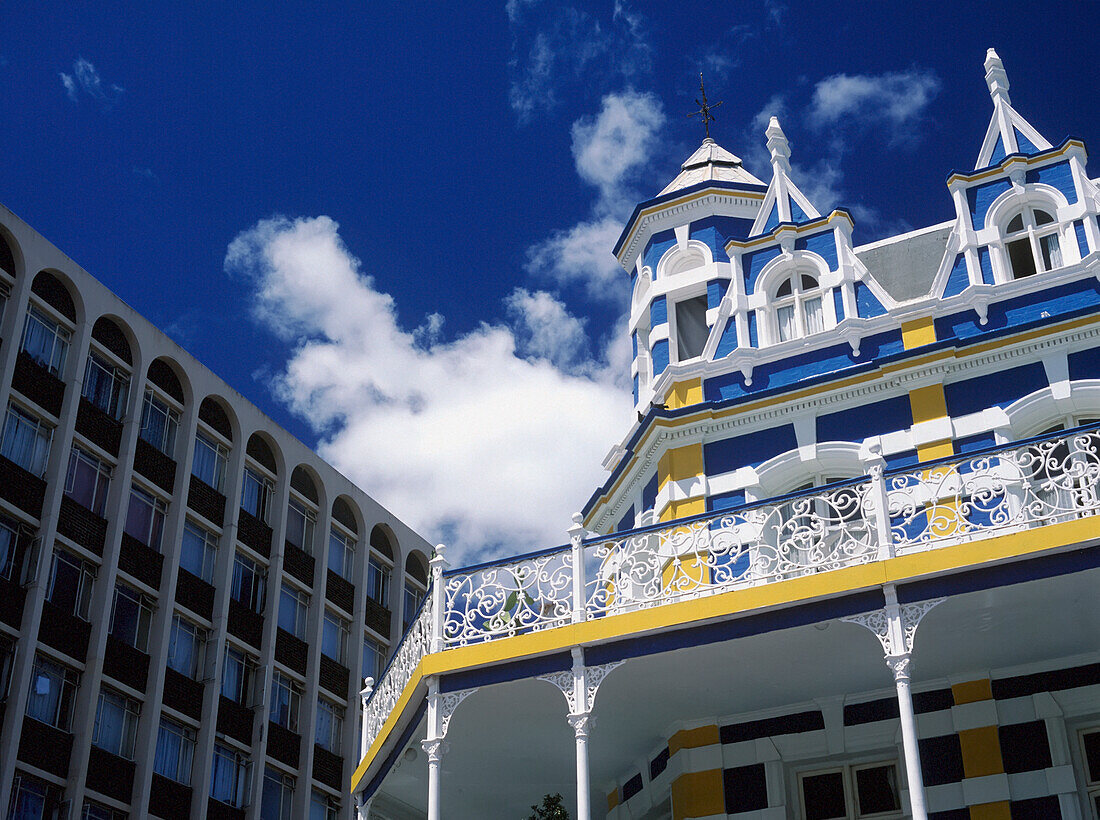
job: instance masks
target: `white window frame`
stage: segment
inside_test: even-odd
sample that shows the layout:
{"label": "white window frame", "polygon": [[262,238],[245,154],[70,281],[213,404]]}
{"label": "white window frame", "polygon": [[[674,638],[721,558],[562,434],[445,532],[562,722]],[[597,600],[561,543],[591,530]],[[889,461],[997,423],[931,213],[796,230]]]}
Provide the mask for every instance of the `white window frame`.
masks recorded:
{"label": "white window frame", "polygon": [[[313,555],[315,547],[315,537],[317,518],[317,512],[306,503],[292,496],[288,503],[286,531],[286,540],[298,547],[308,554]],[[302,521],[301,527],[302,533],[301,539],[303,543],[297,545],[291,536],[293,519],[298,519]]]}
{"label": "white window frame", "polygon": [[[234,554],[234,562],[231,575],[231,598],[256,613],[262,613],[266,596],[266,582],[267,570],[266,566],[238,550]],[[237,597],[238,587],[243,588],[243,580],[246,572],[252,576],[252,582],[247,600]],[[242,583],[238,584],[238,565],[241,569],[239,578]]]}
{"label": "white window frame", "polygon": [[[199,479],[218,492],[222,491],[226,472],[229,454],[229,448],[216,438],[200,430],[195,437],[195,447],[192,460],[192,475]],[[200,451],[205,451],[211,454],[213,458],[213,476],[198,472]]]}
{"label": "white window frame", "polygon": [[[828,820],[900,820],[904,815],[904,802],[902,792],[901,770],[897,759],[869,759],[871,760],[849,761],[834,765],[808,769],[797,772],[796,781],[799,814],[800,818],[807,818],[807,808],[803,786],[803,782],[806,778],[822,775],[840,773],[843,787],[846,814],[842,817],[830,818]],[[856,773],[863,770],[880,768],[894,767],[899,809],[892,811],[863,814],[859,813],[859,799],[857,787]]]}
{"label": "white window frame", "polygon": [[[326,608],[324,614],[321,649],[325,656],[343,665],[347,666],[349,643],[350,625],[349,621],[333,611]],[[325,651],[326,633],[331,629],[335,630],[338,643],[338,657],[334,657]]]}
{"label": "white window frame", "polygon": [[[301,702],[305,689],[301,683],[286,673],[276,669],[272,675],[272,684],[271,700],[268,717],[270,721],[296,734],[299,730]],[[287,711],[284,723],[282,715],[277,713],[277,708],[281,701],[281,697],[286,699]]]}
{"label": "white window frame", "polygon": [[[111,361],[107,356],[97,350],[91,350],[87,356],[81,394],[85,399],[108,415],[117,420],[121,419],[125,412],[129,392],[130,378],[125,369]],[[92,391],[93,383],[93,370],[98,370],[110,386],[106,406],[97,401]]]}
{"label": "white window frame", "polygon": [[55,546],[52,552],[46,596],[46,600],[55,605],[53,599],[56,583],[56,562],[61,561],[67,564],[77,572],[78,576],[76,595],[76,611],[69,613],[85,621],[89,621],[92,587],[97,576],[96,565],[76,555],[67,549]]}
{"label": "white window frame", "polygon": [[[318,745],[330,752],[337,755],[341,754],[346,708],[323,697],[318,696],[317,703],[317,715],[314,741]],[[321,715],[322,711],[328,715],[328,731],[323,733]]]}
{"label": "white window frame", "polygon": [[[1002,250],[1007,281],[1013,281],[1059,269],[1067,265],[1066,250],[1069,246],[1057,216],[1057,207],[1044,202],[1028,202],[1012,211],[1010,216],[1004,220],[1000,244]],[[1031,261],[1034,268],[1033,273],[1026,273],[1018,276],[1014,268],[1009,246],[1027,239],[1031,252]],[[1048,267],[1044,240],[1052,236],[1056,237],[1058,259],[1055,265],[1053,259]],[[1035,211],[1041,211],[1051,217],[1052,221],[1039,225],[1035,217]],[[1021,217],[1022,227],[1009,233],[1008,226],[1017,216]]]}
{"label": "white window frame", "polygon": [[[180,411],[165,398],[150,388],[146,390],[143,400],[140,435],[142,439],[162,453],[170,457],[173,455],[180,421]],[[163,428],[155,435],[149,419],[155,414],[164,418]]]}
{"label": "white window frame", "polygon": [[[155,495],[136,484],[132,484],[127,510],[127,515],[125,529],[127,533],[155,551],[160,552],[167,512],[167,503]],[[130,531],[129,527],[130,517],[130,507],[136,503],[144,505],[149,511],[147,532],[138,534]]]}
{"label": "white window frame", "polygon": [[[268,523],[269,519],[270,505],[274,492],[274,481],[262,471],[253,465],[246,465],[243,472],[240,506],[243,510],[264,523]],[[246,506],[247,494],[251,486],[255,486],[256,496],[256,509]]]}
{"label": "white window frame", "polygon": [[[54,426],[47,423],[31,412],[14,403],[8,404],[3,431],[0,435],[0,454],[28,472],[40,477],[44,475],[47,465]],[[30,434],[32,443],[31,451],[25,454],[15,452],[16,435],[21,428]]]}
{"label": "white window frame", "polygon": [[[40,305],[32,304],[28,308],[20,342],[20,350],[25,351],[37,362],[58,378],[62,376],[72,335],[71,330],[48,313]],[[32,321],[40,325],[44,331],[44,335],[52,337],[45,362],[26,348],[29,327]]]}
{"label": "white window frame", "polygon": [[367,596],[376,603],[389,609],[390,584],[392,579],[392,568],[383,557],[371,551],[368,557],[367,578]]}
{"label": "white window frame", "polygon": [[[250,789],[251,762],[245,753],[220,742],[215,742],[211,765],[211,787],[210,797],[214,799],[236,808],[247,808]],[[219,760],[226,761],[232,767],[233,783],[231,794],[223,797],[214,794],[214,788],[217,782],[215,775]]]}
{"label": "white window frame", "polygon": [[86,508],[101,518],[105,513],[107,497],[110,490],[110,484],[112,469],[110,465],[84,448],[75,444],[71,447],[65,482],[65,494],[76,501],[75,495],[77,471],[82,468],[91,472],[93,483],[91,505]]}
{"label": "white window frame", "polygon": [[[95,722],[93,728],[92,745],[127,760],[134,760],[137,728],[140,712],[140,703],[113,689],[105,686],[100,689],[97,701]],[[117,716],[121,721],[119,746],[117,749],[105,745],[100,733],[108,714],[105,710],[108,706],[112,710],[117,710]]]}
{"label": "white window frame", "polygon": [[121,641],[125,641],[119,636],[115,635],[115,631],[118,601],[120,597],[124,597],[137,606],[137,619],[133,648],[147,654],[152,620],[155,609],[155,602],[148,596],[125,583],[116,582],[112,600],[109,633]]}
{"label": "white window frame", "polygon": [[[818,334],[835,325],[835,319],[826,303],[826,288],[822,287],[820,271],[803,267],[796,267],[777,280],[773,279],[769,289],[768,328],[774,345]],[[791,310],[794,332],[787,338],[783,338],[783,324],[780,319],[780,311]],[[813,327],[807,306],[816,300],[818,304],[820,327]],[[813,279],[815,283],[813,287],[807,287],[803,280],[804,276]],[[791,293],[780,296],[779,292],[785,285],[789,285]]]}
{"label": "white window frame", "polygon": [[[192,776],[194,755],[197,738],[197,730],[161,714],[156,749],[154,753],[154,772],[181,784],[190,785]],[[175,772],[162,771],[162,764],[158,754],[161,747],[160,738],[163,733],[175,736],[178,749]]]}
{"label": "white window frame", "polygon": [[[334,521],[330,529],[328,544],[328,551],[326,555],[326,567],[346,580],[351,580],[353,574],[354,556],[358,541],[356,537],[348,532]],[[338,570],[333,567],[333,549],[343,550],[339,558],[342,567]]]}
{"label": "white window frame", "polygon": [[283,607],[290,599],[294,601],[288,605],[294,606],[294,629],[289,633],[302,640],[306,639],[308,612],[311,596],[306,592],[301,590],[284,580],[281,585],[280,591],[279,610],[277,620],[277,625],[287,631],[283,625]]}
{"label": "white window frame", "polygon": [[[192,530],[192,538],[196,532],[201,535],[203,544],[202,548],[203,554],[202,574],[197,577],[208,583],[212,583],[218,545],[218,536],[193,520],[187,518],[184,528],[185,535],[188,529]],[[181,548],[181,558],[183,553]]]}
{"label": "white window frame", "polygon": [[[170,631],[168,651],[166,657],[166,665],[173,670],[194,680],[200,680],[205,668],[205,652],[207,643],[209,639],[209,633],[207,629],[176,611],[173,615]],[[180,640],[189,640],[192,648],[190,669],[181,669],[171,663],[174,657],[177,644]]]}
{"label": "white window frame", "polygon": [[[666,300],[669,335],[669,355],[670,365],[699,360],[703,356],[703,351],[694,356],[683,356],[679,348],[679,318],[678,307],[682,303],[701,298],[704,300],[704,305],[708,300],[707,292],[704,284],[701,289],[697,287],[674,294],[666,294]],[[710,307],[704,307],[704,323],[708,311]],[[711,329],[708,324],[708,336]]]}

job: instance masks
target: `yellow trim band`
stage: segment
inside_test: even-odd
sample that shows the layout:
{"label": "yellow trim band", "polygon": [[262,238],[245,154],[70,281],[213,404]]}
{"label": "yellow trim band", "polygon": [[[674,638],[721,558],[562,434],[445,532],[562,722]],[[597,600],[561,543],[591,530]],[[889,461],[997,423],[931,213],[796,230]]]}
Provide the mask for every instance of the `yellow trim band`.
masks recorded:
{"label": "yellow trim band", "polygon": [[1007,801],[999,801],[997,802],[975,805],[969,808],[971,820],[1011,820],[1011,814],[1010,803]]}
{"label": "yellow trim band", "polygon": [[703,402],[702,378],[697,378],[674,383],[671,387],[667,395],[665,404],[668,409],[677,409]]}
{"label": "yellow trim band", "polygon": [[684,773],[671,784],[671,791],[673,820],[684,820],[688,818],[705,817],[725,813],[723,774],[721,768],[703,771]]}
{"label": "yellow trim band", "polygon": [[682,749],[697,748],[720,743],[720,733],[717,725],[712,724],[691,729],[680,730],[671,736],[668,741],[669,754],[670,758]]}
{"label": "yellow trim band", "polygon": [[929,316],[902,323],[901,328],[903,347],[907,351],[936,341],[936,336],[933,317]]}
{"label": "yellow trim band", "polygon": [[991,681],[987,679],[952,684],[951,689],[955,705],[960,705],[993,699],[991,688]]}

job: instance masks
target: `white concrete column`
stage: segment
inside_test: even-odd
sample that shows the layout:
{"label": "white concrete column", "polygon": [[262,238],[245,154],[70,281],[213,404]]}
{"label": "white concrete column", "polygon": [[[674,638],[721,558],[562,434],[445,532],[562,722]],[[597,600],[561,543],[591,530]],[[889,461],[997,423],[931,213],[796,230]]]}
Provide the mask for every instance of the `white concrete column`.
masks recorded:
{"label": "white concrete column", "polygon": [[435,552],[430,561],[431,574],[432,616],[432,628],[429,652],[441,652],[444,648],[444,634],[446,594],[444,588],[443,573],[448,565],[445,557],[446,549],[445,545],[439,543],[435,548]]}
{"label": "white concrete column", "polygon": [[863,626],[875,634],[884,650],[885,661],[895,678],[911,813],[912,820],[928,820],[919,752],[917,728],[913,709],[910,685],[910,666],[916,630],[925,614],[945,599],[938,599],[904,605],[898,604],[895,585],[889,584],[883,588],[886,606],[882,609],[842,619]]}
{"label": "white concrete column", "polygon": [[368,736],[368,726],[366,718],[366,713],[367,705],[374,688],[375,682],[373,677],[366,677],[364,680],[364,687],[360,693],[361,702],[360,725],[361,731],[359,761],[362,761],[365,757],[369,747]]}
{"label": "white concrete column", "polygon": [[903,747],[911,811],[913,820],[927,820],[927,813],[919,751],[917,729],[911,694],[909,669],[911,658],[910,652],[899,656],[888,656],[885,661],[894,675],[899,707],[899,716],[902,733]]}
{"label": "white concrete column", "polygon": [[[442,719],[440,705],[439,679],[436,675],[428,678],[427,717],[427,736],[421,745],[428,757],[428,803],[427,820],[440,820],[440,769],[442,758],[447,749],[442,734]],[[436,565],[433,557],[433,570]]]}
{"label": "white concrete column", "polygon": [[578,512],[572,516],[573,523],[567,532],[570,539],[572,564],[572,623],[580,623],[586,619],[586,586],[583,539],[586,531],[583,524],[583,515]]}
{"label": "white concrete column", "polygon": [[591,816],[590,799],[590,783],[588,741],[590,713],[568,715],[568,721],[574,730],[576,751],[577,820],[590,820]]}

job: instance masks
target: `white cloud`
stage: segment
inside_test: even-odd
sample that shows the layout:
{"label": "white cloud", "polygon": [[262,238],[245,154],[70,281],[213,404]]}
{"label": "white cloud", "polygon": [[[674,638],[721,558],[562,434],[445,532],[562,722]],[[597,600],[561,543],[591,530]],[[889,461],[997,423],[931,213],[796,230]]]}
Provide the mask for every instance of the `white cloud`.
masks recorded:
{"label": "white cloud", "polygon": [[83,58],[78,58],[73,65],[73,74],[59,72],[59,77],[67,95],[72,102],[77,103],[82,92],[105,106],[109,106],[115,102],[125,90],[117,84],[105,84],[95,66],[89,61]]}
{"label": "white cloud", "polygon": [[648,72],[652,64],[652,49],[644,17],[621,0],[615,0],[611,8],[594,9],[588,4],[541,3],[536,0],[508,0],[505,7],[512,34],[509,101],[520,122],[527,122],[541,111],[549,111],[556,107],[563,92],[571,91],[586,94],[602,91],[595,83],[630,81]]}
{"label": "white cloud", "polygon": [[935,72],[915,70],[888,73],[876,76],[838,74],[819,81],[815,87],[812,102],[807,114],[808,123],[817,128],[831,126],[848,120],[867,121],[883,121],[897,129],[915,121],[939,92],[941,84]]}
{"label": "white cloud", "polygon": [[653,95],[628,90],[604,96],[598,115],[577,120],[572,126],[572,150],[577,172],[582,179],[597,188],[598,194],[589,217],[569,228],[558,231],[528,251],[528,271],[561,283],[582,283],[591,297],[604,300],[626,299],[627,277],[611,252],[634,203],[646,197],[634,191],[633,183],[639,171],[646,167],[659,142],[658,134],[666,119],[660,101]]}
{"label": "white cloud", "polygon": [[621,367],[622,347],[618,343],[597,361],[583,360],[582,326],[549,294],[516,290],[507,302],[522,324],[518,331],[501,324],[487,324],[448,342],[441,341],[442,316],[429,317],[422,328],[409,333],[398,325],[393,297],[379,290],[339,238],[337,223],[324,216],[313,219],[265,219],[232,240],[225,261],[226,271],[250,280],[258,293],[254,312],[267,328],[296,343],[284,370],[275,380],[277,394],[294,411],[309,421],[321,436],[319,452],[381,502],[432,540],[442,539],[456,548],[453,557],[461,562],[563,542],[570,518],[602,479],[599,460],[627,428],[631,406],[629,392],[612,378],[608,355]]}
{"label": "white cloud", "polygon": [[529,357],[546,359],[561,370],[568,372],[588,370],[591,363],[586,357],[588,340],[584,327],[584,320],[571,315],[561,301],[546,291],[531,292],[523,288],[516,288],[505,301],[506,307],[519,323],[516,334],[520,349]]}

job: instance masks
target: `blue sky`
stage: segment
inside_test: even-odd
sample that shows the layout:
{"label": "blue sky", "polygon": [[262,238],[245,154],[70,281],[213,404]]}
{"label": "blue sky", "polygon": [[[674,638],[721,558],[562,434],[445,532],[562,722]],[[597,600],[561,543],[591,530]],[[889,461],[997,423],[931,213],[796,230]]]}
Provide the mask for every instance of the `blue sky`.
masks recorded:
{"label": "blue sky", "polygon": [[1055,144],[1068,135],[1100,140],[1093,41],[1100,15],[1093,4],[1045,4],[1039,21],[1031,4],[904,4],[554,2],[412,3],[8,3],[1,6],[0,83],[7,115],[0,133],[0,200],[286,427],[431,538],[450,541],[468,558],[562,542],[570,517],[601,479],[600,459],[629,425],[628,357],[620,329],[627,298],[627,274],[616,271],[609,246],[634,203],[661,190],[702,137],[688,117],[703,70],[712,100],[723,100],[712,135],[767,181],[762,131],[768,115],[779,114],[792,146],[796,180],[821,211],[843,204],[856,214],[858,243],[951,217],[944,179],[950,170],[972,168],[991,109],[981,70],[986,47],[996,47],[1010,75],[1013,105]]}

